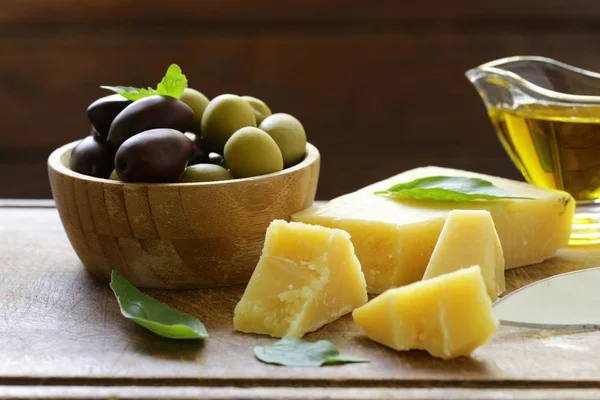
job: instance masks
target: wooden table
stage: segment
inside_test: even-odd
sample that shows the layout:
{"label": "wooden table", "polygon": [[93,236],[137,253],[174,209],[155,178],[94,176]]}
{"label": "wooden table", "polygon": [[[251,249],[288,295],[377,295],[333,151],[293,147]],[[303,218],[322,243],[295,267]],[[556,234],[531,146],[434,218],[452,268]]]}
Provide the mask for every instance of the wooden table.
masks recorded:
{"label": "wooden table", "polygon": [[[438,360],[421,351],[396,352],[367,339],[347,316],[307,336],[306,340],[330,339],[346,354],[370,358],[371,363],[315,368],[286,368],[262,364],[253,357],[252,346],[273,342],[270,338],[235,333],[232,329],[232,313],[244,287],[197,291],[148,291],[153,295],[180,310],[197,316],[204,322],[211,336],[205,343],[197,341],[171,341],[154,336],[121,316],[115,299],[107,284],[93,279],[85,272],[68,242],[51,202],[0,202],[0,397],[79,398],[85,397],[170,398],[197,397],[219,399],[324,399],[443,398],[448,399],[503,398],[600,398],[600,333],[595,331],[581,332],[555,332],[501,326],[490,344],[475,351],[472,356],[449,361]],[[506,279],[511,290],[543,277],[600,264],[600,249],[564,249],[553,259],[539,265],[509,271]]]}

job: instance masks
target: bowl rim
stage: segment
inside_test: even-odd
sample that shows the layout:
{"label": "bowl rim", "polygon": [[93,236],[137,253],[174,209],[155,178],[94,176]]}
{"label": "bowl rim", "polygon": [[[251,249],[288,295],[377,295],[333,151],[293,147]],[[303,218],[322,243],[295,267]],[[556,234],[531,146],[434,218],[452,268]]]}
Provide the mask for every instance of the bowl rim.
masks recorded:
{"label": "bowl rim", "polygon": [[275,177],[292,174],[313,164],[320,160],[320,153],[316,147],[307,141],[306,147],[306,154],[303,160],[299,163],[293,166],[277,172],[248,178],[239,178],[228,180],[204,182],[172,183],[133,183],[111,180],[107,178],[98,178],[73,171],[61,162],[63,155],[74,148],[83,138],[66,144],[54,150],[47,159],[47,167],[60,174],[66,175],[72,178],[106,184],[137,186],[170,187],[210,186],[241,184],[251,182],[256,182],[265,181]]}

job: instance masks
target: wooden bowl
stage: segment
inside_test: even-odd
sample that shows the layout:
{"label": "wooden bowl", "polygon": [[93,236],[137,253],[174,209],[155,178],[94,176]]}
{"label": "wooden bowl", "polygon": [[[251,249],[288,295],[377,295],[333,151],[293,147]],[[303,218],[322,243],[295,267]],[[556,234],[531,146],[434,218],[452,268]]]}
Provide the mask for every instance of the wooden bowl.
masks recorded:
{"label": "wooden bowl", "polygon": [[74,172],[69,168],[70,154],[78,142],[73,142],[55,150],[48,159],[49,178],[52,191],[63,226],[74,249],[86,269],[95,276],[108,280],[112,269],[118,270],[134,284],[141,287],[178,289],[220,287],[248,282],[261,253],[266,229],[273,219],[289,219],[290,215],[312,205],[316,194],[320,165],[320,155],[315,147],[308,143],[306,157],[300,164],[276,173],[257,177],[218,182],[171,184],[132,184],[96,178]]}

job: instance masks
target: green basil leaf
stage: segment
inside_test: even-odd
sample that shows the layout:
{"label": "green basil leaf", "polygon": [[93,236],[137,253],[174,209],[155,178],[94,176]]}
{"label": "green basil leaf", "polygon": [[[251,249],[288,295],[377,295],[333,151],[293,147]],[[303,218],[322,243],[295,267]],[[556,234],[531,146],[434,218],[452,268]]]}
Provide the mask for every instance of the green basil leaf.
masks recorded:
{"label": "green basil leaf", "polygon": [[350,356],[338,355],[339,356],[334,356],[329,358],[325,361],[323,365],[333,365],[337,364],[354,363],[366,363],[371,362],[368,360],[363,358]]}
{"label": "green basil leaf", "polygon": [[264,346],[255,346],[254,351],[256,358],[265,363],[282,365],[292,367],[318,367],[324,365],[351,363],[360,363],[369,362],[369,360],[356,357],[342,356],[336,346],[328,340],[321,340],[313,343],[307,342],[301,339],[283,339],[270,345]]}
{"label": "green basil leaf", "polygon": [[165,304],[141,292],[119,273],[115,270],[112,270],[110,286],[116,296],[122,314],[125,318],[129,319],[160,336],[175,339],[204,339],[208,338],[208,334],[203,324],[196,318],[187,314],[181,313]]}
{"label": "green basil leaf", "polygon": [[176,64],[172,64],[168,69],[165,75],[161,81],[157,86],[156,93],[160,95],[164,95],[180,99],[183,93],[185,88],[187,88],[187,78],[182,72],[181,68]]}
{"label": "green basil leaf", "polygon": [[157,94],[155,90],[151,88],[143,89],[145,88],[138,88],[126,86],[100,86],[104,89],[110,90],[132,101],[138,100],[142,98]]}
{"label": "green basil leaf", "polygon": [[169,65],[169,67],[165,75],[158,84],[156,89],[148,87],[147,89],[127,86],[100,86],[104,89],[110,90],[132,101],[138,100],[142,98],[154,95],[160,95],[173,97],[179,100],[188,84],[186,76],[182,72],[181,68],[176,64]]}
{"label": "green basil leaf", "polygon": [[462,202],[474,200],[522,199],[532,200],[534,198],[517,196],[505,191],[486,180],[478,178],[449,176],[432,176],[417,179],[410,182],[397,184],[384,191],[378,191],[374,194],[406,198]]}

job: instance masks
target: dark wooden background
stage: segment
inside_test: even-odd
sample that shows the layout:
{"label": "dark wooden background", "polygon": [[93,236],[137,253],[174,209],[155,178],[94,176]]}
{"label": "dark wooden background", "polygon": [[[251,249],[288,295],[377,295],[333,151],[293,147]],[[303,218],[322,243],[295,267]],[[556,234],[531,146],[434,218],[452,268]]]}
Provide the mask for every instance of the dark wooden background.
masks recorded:
{"label": "dark wooden background", "polygon": [[266,101],[274,111],[288,111],[304,123],[310,140],[322,151],[323,161],[319,198],[327,199],[412,167],[431,164],[468,169],[515,178],[519,177],[494,135],[481,101],[464,76],[464,71],[485,61],[516,54],[544,55],[587,68],[600,70],[600,4],[594,0],[506,0],[499,2],[472,0],[457,1],[339,0],[206,0],[200,1],[112,0],[2,0],[0,8],[0,197],[50,197],[45,161],[52,149],[89,133],[84,110],[91,101],[104,94],[99,84],[155,85],[170,62],[180,63],[191,85],[211,97],[221,93],[251,94]]}

